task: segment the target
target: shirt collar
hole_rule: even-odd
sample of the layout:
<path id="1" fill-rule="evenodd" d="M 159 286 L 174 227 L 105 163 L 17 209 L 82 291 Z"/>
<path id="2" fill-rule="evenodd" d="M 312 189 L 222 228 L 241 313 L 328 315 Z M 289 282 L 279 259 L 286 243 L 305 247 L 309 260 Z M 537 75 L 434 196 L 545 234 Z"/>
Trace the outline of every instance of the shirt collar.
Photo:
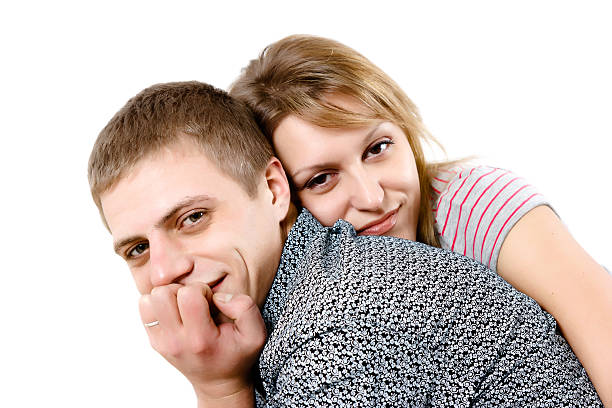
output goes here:
<path id="1" fill-rule="evenodd" d="M 307 209 L 303 209 L 290 231 L 284 246 L 279 266 L 276 275 L 266 299 L 262 313 L 269 335 L 271 334 L 279 318 L 284 313 L 285 305 L 288 296 L 296 285 L 307 271 L 307 266 L 303 265 L 303 261 L 308 255 L 313 242 L 316 238 L 325 232 L 327 228 L 323 227 L 312 215 Z"/>

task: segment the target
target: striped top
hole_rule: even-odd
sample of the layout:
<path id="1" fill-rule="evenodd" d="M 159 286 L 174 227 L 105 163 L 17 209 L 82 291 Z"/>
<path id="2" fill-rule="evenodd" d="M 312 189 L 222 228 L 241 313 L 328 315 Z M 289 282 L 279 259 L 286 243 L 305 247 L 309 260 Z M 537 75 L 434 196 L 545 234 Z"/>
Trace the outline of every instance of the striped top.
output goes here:
<path id="1" fill-rule="evenodd" d="M 432 203 L 435 218 L 434 225 L 442 247 L 469 257 L 482 263 L 495 271 L 501 246 L 508 233 L 520 218 L 536 206 L 548 204 L 547 200 L 528 182 L 507 170 L 486 166 L 465 168 L 457 168 L 441 171 L 432 181 L 433 192 Z"/>

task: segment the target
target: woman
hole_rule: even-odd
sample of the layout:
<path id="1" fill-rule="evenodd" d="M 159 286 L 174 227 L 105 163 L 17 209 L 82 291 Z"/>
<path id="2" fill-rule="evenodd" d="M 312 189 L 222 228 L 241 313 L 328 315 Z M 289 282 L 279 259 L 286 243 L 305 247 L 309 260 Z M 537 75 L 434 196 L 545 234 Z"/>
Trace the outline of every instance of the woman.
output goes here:
<path id="1" fill-rule="evenodd" d="M 566 338 L 587 371 L 604 404 L 612 405 L 612 287 L 612 278 L 573 239 L 541 195 L 523 180 L 506 171 L 489 167 L 456 168 L 456 163 L 426 163 L 421 145 L 422 141 L 434 141 L 423 125 L 415 105 L 385 73 L 352 49 L 332 40 L 310 36 L 291 36 L 268 46 L 258 59 L 252 60 L 229 92 L 249 105 L 284 165 L 300 203 L 325 225 L 332 225 L 339 217 L 351 222 L 359 234 L 389 235 L 415 240 L 461 253 L 487 265 L 519 290 L 530 296 L 555 317 Z"/>

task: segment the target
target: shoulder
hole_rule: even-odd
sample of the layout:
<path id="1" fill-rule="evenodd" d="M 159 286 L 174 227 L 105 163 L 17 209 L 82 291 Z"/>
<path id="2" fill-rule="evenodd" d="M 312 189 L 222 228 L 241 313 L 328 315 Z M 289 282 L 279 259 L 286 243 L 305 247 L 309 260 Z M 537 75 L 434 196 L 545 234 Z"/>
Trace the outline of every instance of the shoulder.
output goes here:
<path id="1" fill-rule="evenodd" d="M 548 203 L 544 196 L 526 180 L 509 170 L 490 166 L 478 166 L 476 167 L 458 167 L 440 172 L 433 178 L 432 187 L 434 194 L 432 205 L 434 213 L 434 225 L 442 247 L 472 258 L 495 270 L 499 250 L 507 233 L 522 216 L 537 206 Z"/>
<path id="2" fill-rule="evenodd" d="M 483 166 L 456 166 L 449 168 L 440 170 L 432 177 L 431 186 L 434 193 L 432 200 L 436 203 L 447 198 L 448 194 L 467 191 L 473 188 L 477 188 L 481 190 L 499 180 L 520 179 L 519 177 L 509 170 L 496 167 L 481 165 Z"/>
<path id="3" fill-rule="evenodd" d="M 446 225 L 438 226 L 443 232 L 448 225 L 447 218 L 452 214 L 467 206 L 471 209 L 478 204 L 485 207 L 494 203 L 501 205 L 508 199 L 516 195 L 526 189 L 533 188 L 525 179 L 508 170 L 500 168 L 487 166 L 479 166 L 475 167 L 458 167 L 441 172 L 432 179 L 432 189 L 434 189 L 433 206 L 436 216 L 436 222 L 444 221 Z M 531 194 L 538 194 L 534 190 Z M 441 216 L 446 217 L 441 220 Z"/>
<path id="4" fill-rule="evenodd" d="M 425 315 L 433 313 L 446 303 L 450 292 L 463 302 L 470 298 L 457 296 L 472 287 L 505 287 L 505 282 L 482 265 L 470 259 L 440 248 L 436 248 L 417 242 L 382 236 L 356 236 L 351 225 L 344 221 L 340 221 L 312 246 L 302 265 L 304 273 L 288 298 L 286 311 L 296 325 L 300 319 L 307 317 L 305 334 L 337 325 L 355 325 L 359 327 L 372 323 L 380 326 L 390 322 L 409 321 L 411 313 L 416 310 Z M 315 330 L 315 325 L 323 325 Z"/>

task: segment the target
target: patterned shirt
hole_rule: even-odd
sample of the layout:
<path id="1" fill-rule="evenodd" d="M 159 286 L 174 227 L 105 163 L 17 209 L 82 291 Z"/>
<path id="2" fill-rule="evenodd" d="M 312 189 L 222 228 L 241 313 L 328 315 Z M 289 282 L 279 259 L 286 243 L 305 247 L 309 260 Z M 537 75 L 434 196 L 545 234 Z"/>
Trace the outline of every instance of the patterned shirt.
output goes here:
<path id="1" fill-rule="evenodd" d="M 432 201 L 435 218 L 435 228 L 443 248 L 462 254 L 478 261 L 496 271 L 498 255 L 505 237 L 520 218 L 536 206 L 548 204 L 547 200 L 531 185 L 521 178 L 507 170 L 486 166 L 467 168 L 456 168 L 440 172 L 433 180 L 432 187 L 434 194 Z"/>
<path id="2" fill-rule="evenodd" d="M 601 403 L 583 368 L 563 338 L 557 333 L 555 320 L 528 297 L 519 292 L 481 264 L 455 253 L 410 241 L 381 236 L 356 236 L 353 226 L 342 220 L 330 228 L 323 227 L 305 209 L 298 218 L 286 242 L 278 271 L 262 312 L 270 336 L 259 360 L 262 394 L 258 394 L 258 405 L 269 407 L 399 407 L 407 406 L 506 407 L 602 407 Z"/>

